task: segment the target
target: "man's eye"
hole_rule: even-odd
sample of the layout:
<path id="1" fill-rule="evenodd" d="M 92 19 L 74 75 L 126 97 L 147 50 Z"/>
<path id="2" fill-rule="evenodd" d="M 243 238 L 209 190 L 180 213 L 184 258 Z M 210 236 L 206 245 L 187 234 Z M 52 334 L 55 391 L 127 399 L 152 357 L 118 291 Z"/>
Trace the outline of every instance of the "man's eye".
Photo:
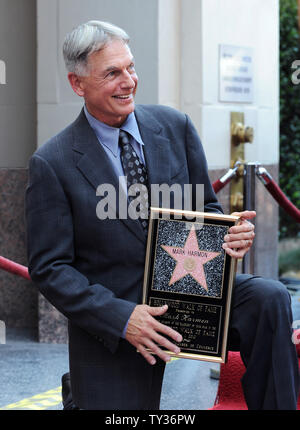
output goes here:
<path id="1" fill-rule="evenodd" d="M 116 75 L 116 71 L 112 71 L 108 73 L 107 74 L 105 77 L 106 78 L 112 78 Z"/>

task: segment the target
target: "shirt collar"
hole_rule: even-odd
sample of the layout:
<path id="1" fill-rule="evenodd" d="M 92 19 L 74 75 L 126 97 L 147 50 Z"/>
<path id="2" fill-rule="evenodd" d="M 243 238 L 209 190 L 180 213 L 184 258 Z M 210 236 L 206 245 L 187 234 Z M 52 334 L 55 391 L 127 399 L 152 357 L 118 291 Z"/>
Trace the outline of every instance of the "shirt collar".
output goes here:
<path id="1" fill-rule="evenodd" d="M 144 145 L 144 144 L 141 137 L 136 119 L 134 112 L 130 113 L 132 114 L 129 114 L 125 122 L 124 123 L 121 127 L 121 129 L 129 133 L 139 144 Z"/>
<path id="2" fill-rule="evenodd" d="M 118 156 L 118 152 L 119 146 L 118 142 L 119 140 L 119 128 L 112 127 L 98 120 L 89 113 L 85 105 L 84 106 L 84 111 L 87 119 L 90 125 L 93 129 L 97 137 L 101 144 L 105 145 L 114 155 L 116 157 Z M 141 138 L 136 119 L 134 112 L 133 112 L 128 115 L 126 120 L 122 125 L 121 129 L 129 133 L 138 143 L 142 145 L 144 144 Z"/>

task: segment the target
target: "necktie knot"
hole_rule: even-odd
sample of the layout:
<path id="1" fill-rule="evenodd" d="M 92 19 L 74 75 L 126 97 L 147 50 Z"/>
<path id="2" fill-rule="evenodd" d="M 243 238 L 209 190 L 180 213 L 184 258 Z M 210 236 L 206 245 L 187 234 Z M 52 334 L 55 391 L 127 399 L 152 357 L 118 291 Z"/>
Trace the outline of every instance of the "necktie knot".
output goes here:
<path id="1" fill-rule="evenodd" d="M 122 146 L 126 145 L 130 143 L 129 134 L 123 130 L 120 130 L 119 135 L 119 139 L 121 147 Z"/>

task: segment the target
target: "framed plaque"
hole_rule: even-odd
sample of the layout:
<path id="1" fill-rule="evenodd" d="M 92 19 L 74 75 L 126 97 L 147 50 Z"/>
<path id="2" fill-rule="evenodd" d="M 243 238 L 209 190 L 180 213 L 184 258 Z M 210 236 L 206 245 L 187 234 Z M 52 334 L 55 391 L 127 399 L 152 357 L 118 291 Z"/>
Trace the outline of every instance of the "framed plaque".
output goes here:
<path id="1" fill-rule="evenodd" d="M 164 315 L 157 317 L 160 322 L 173 328 L 182 335 L 183 341 L 177 344 L 182 351 L 177 355 L 169 351 L 170 356 L 223 363 L 227 359 L 227 342 L 233 284 L 236 270 L 236 260 L 228 255 L 222 247 L 224 238 L 230 227 L 236 224 L 240 218 L 235 216 L 166 209 L 151 208 L 145 266 L 143 290 L 143 303 L 152 306 L 168 305 L 168 310 Z"/>

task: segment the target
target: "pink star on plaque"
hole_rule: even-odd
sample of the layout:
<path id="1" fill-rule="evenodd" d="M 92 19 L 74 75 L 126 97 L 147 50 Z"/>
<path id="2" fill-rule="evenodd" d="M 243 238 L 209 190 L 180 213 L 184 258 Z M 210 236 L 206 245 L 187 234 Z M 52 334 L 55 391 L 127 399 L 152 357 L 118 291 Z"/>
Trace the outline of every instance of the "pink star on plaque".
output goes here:
<path id="1" fill-rule="evenodd" d="M 182 278 L 189 274 L 207 291 L 208 291 L 204 269 L 204 264 L 220 255 L 220 252 L 214 252 L 204 251 L 199 249 L 198 243 L 194 226 L 193 225 L 183 248 L 161 245 L 162 247 L 177 263 L 169 283 L 171 285 Z"/>

